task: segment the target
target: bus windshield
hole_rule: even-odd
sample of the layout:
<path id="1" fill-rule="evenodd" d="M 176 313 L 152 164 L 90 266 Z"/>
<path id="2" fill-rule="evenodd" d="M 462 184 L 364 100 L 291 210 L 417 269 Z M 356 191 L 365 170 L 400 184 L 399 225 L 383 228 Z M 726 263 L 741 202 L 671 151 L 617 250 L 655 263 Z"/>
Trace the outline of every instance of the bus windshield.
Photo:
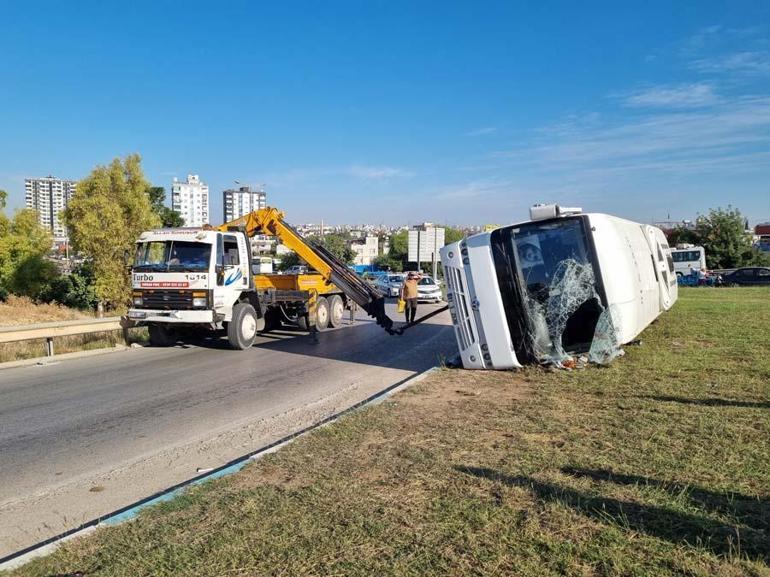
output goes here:
<path id="1" fill-rule="evenodd" d="M 507 321 L 517 355 L 521 358 L 532 360 L 554 359 L 559 360 L 565 357 L 565 350 L 587 350 L 591 343 L 598 320 L 605 309 L 603 288 L 595 275 L 595 256 L 589 245 L 583 216 L 546 221 L 537 221 L 498 229 L 492 233 L 491 240 L 498 282 L 506 313 Z"/>
<path id="2" fill-rule="evenodd" d="M 133 270 L 138 271 L 171 272 L 208 272 L 211 253 L 211 245 L 206 243 L 183 241 L 151 241 L 137 244 L 136 255 Z"/>

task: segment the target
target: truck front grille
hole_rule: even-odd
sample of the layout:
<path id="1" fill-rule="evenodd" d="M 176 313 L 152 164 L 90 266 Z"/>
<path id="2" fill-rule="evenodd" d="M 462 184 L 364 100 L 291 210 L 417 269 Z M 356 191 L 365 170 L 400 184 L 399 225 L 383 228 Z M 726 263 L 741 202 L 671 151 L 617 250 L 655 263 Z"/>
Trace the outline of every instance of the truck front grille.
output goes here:
<path id="1" fill-rule="evenodd" d="M 186 290 L 166 290 L 161 289 L 157 290 L 143 290 L 143 308 L 152 309 L 178 310 L 193 309 L 192 301 L 193 301 L 192 291 Z"/>
<path id="2" fill-rule="evenodd" d="M 462 273 L 457 267 L 445 266 L 448 287 L 448 291 L 452 294 L 452 319 L 462 351 L 471 346 L 475 341 L 473 326 L 470 315 L 471 313 L 468 300 L 469 296 L 463 280 Z"/>

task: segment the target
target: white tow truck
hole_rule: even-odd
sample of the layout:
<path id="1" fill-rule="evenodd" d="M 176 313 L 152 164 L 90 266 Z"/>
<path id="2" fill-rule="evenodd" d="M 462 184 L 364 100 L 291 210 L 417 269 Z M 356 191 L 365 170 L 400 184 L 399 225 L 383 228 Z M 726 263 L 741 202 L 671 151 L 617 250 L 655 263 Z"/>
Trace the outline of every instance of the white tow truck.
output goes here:
<path id="1" fill-rule="evenodd" d="M 173 344 L 184 330 L 193 332 L 225 330 L 232 348 L 244 350 L 253 344 L 258 332 L 271 330 L 285 323 L 293 323 L 305 330 L 320 331 L 341 325 L 345 311 L 360 306 L 391 333 L 393 324 L 385 313 L 383 295 L 357 276 L 323 247 L 310 245 L 296 231 L 283 221 L 283 213 L 273 208 L 264 208 L 219 227 L 159 229 L 143 232 L 137 241 L 132 271 L 132 304 L 127 317 L 138 325 L 148 325 L 151 345 L 162 346 Z M 275 235 L 316 271 L 308 274 L 266 274 L 260 272 L 260 263 L 252 259 L 249 238 L 257 234 Z"/>

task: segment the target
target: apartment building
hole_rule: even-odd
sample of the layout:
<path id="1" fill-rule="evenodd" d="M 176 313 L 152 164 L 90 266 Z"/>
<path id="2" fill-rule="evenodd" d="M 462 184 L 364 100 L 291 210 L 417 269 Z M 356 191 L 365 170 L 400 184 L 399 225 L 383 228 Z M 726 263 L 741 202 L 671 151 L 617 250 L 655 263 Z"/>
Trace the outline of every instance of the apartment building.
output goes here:
<path id="1" fill-rule="evenodd" d="M 199 227 L 209 223 L 209 187 L 199 179 L 199 175 L 195 175 L 189 174 L 184 182 L 174 178 L 172 185 L 171 193 L 172 209 L 180 213 L 184 220 L 185 226 L 190 227 Z"/>
<path id="2" fill-rule="evenodd" d="M 253 211 L 266 207 L 266 192 L 263 190 L 253 190 L 248 186 L 244 186 L 237 189 L 230 189 L 223 191 L 223 204 L 224 222 L 229 222 Z"/>
<path id="3" fill-rule="evenodd" d="M 25 207 L 37 211 L 39 223 L 50 231 L 56 243 L 68 242 L 68 232 L 61 219 L 61 214 L 76 191 L 78 181 L 61 179 L 51 176 L 40 178 L 31 178 L 25 179 Z"/>

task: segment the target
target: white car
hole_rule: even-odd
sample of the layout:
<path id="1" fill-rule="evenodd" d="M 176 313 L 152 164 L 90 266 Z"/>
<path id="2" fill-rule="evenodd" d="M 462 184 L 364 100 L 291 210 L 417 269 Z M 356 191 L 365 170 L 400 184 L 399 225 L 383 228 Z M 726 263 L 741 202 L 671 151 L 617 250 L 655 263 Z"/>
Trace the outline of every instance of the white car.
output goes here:
<path id="1" fill-rule="evenodd" d="M 418 301 L 429 301 L 437 303 L 442 302 L 442 292 L 438 283 L 430 276 L 423 276 L 418 282 Z"/>
<path id="2" fill-rule="evenodd" d="M 375 283 L 375 287 L 383 293 L 387 297 L 395 297 L 399 296 L 402 285 L 403 286 L 405 275 L 401 274 L 385 274 L 378 278 Z"/>

